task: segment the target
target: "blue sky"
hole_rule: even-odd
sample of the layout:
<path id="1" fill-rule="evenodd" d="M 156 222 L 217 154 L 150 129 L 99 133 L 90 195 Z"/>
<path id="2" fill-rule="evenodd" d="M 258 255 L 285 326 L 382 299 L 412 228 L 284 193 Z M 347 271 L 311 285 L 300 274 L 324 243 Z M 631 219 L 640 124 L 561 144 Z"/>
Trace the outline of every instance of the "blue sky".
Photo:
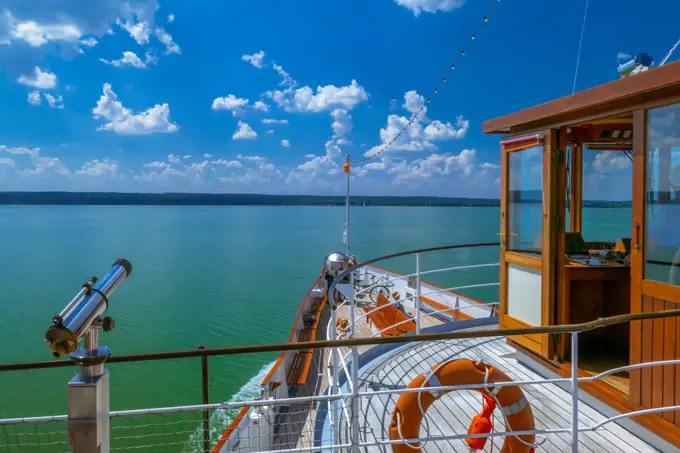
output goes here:
<path id="1" fill-rule="evenodd" d="M 353 193 L 378 195 L 498 196 L 499 137 L 481 135 L 482 121 L 571 93 L 585 1 L 503 0 L 496 5 L 465 54 L 436 96 L 432 92 L 492 2 L 488 0 L 348 0 L 340 2 L 301 0 L 158 1 L 80 0 L 1 0 L 0 5 L 0 190 L 63 190 L 84 191 L 338 194 L 344 191 L 342 163 L 347 152 L 355 159 L 374 152 L 411 118 L 429 96 L 432 100 L 409 129 L 383 157 L 353 168 Z M 576 90 L 615 80 L 618 56 L 646 51 L 659 62 L 678 38 L 674 20 L 680 13 L 679 2 L 649 0 L 642 9 L 632 0 L 591 1 Z"/>

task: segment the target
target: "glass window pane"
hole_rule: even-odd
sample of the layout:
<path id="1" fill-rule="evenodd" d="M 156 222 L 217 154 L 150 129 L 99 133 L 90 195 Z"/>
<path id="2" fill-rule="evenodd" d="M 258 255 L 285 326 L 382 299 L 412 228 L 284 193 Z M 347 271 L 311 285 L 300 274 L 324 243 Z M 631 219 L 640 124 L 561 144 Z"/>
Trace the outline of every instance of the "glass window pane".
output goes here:
<path id="1" fill-rule="evenodd" d="M 543 195 L 542 188 L 543 146 L 535 146 L 522 150 L 509 153 L 509 183 L 508 206 L 508 250 L 540 254 L 542 249 L 542 207 Z"/>
<path id="2" fill-rule="evenodd" d="M 675 285 L 680 285 L 680 105 L 673 105 L 648 111 L 647 125 L 646 166 L 647 179 L 646 184 L 645 246 L 645 278 Z"/>
<path id="3" fill-rule="evenodd" d="M 594 150 L 584 146 L 583 153 L 582 220 L 582 235 L 585 241 L 592 242 L 615 242 L 620 238 L 629 238 L 631 234 L 632 214 L 631 204 L 632 200 L 632 152 L 621 149 Z"/>

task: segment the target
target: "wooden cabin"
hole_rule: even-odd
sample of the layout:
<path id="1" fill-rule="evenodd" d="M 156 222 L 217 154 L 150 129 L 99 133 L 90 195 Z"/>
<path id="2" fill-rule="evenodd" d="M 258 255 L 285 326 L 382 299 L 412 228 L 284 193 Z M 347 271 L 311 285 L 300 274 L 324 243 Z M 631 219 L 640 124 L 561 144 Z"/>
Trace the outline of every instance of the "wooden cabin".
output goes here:
<path id="1" fill-rule="evenodd" d="M 617 314 L 656 311 L 680 307 L 680 61 L 484 122 L 483 133 L 505 134 L 501 141 L 501 290 L 499 314 L 501 327 L 509 328 L 579 323 Z M 644 362 L 680 358 L 680 319 L 670 318 L 612 326 L 579 335 L 579 374 L 590 375 L 615 367 Z M 598 383 L 583 385 L 585 391 L 622 414 L 637 409 L 680 405 L 680 365 L 643 368 L 609 377 Z M 540 362 L 544 367 L 566 376 L 571 371 L 571 353 L 568 335 L 544 335 L 521 336 L 511 340 L 520 352 Z M 634 418 L 638 424 L 680 447 L 680 411 L 668 411 Z M 616 196 L 608 204 L 594 201 L 593 184 L 599 182 L 603 191 Z"/>

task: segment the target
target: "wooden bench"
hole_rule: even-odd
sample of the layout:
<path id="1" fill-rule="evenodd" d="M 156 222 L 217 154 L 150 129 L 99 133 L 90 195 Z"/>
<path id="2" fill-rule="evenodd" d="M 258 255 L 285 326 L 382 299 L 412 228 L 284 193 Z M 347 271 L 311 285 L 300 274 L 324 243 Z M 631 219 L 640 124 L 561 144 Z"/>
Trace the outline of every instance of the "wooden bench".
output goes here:
<path id="1" fill-rule="evenodd" d="M 311 363 L 312 357 L 312 349 L 298 352 L 294 355 L 287 377 L 287 385 L 301 385 L 305 384 Z"/>
<path id="2" fill-rule="evenodd" d="M 382 294 L 378 295 L 377 308 L 380 308 L 367 316 L 371 319 L 382 336 L 398 336 L 416 330 L 416 323 L 395 306 L 390 304 L 389 300 Z M 368 313 L 377 307 L 363 307 L 364 311 Z M 393 328 L 394 324 L 399 324 Z"/>

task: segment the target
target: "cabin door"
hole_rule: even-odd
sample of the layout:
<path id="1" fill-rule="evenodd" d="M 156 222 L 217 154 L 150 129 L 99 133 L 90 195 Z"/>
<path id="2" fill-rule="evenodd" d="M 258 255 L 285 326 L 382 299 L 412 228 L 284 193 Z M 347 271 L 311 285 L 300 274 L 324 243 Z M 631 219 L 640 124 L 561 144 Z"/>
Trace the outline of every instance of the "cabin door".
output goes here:
<path id="1" fill-rule="evenodd" d="M 635 313 L 676 309 L 680 307 L 680 103 L 648 110 L 641 109 L 634 112 L 633 139 L 633 218 L 631 248 L 631 311 Z M 680 358 L 680 317 L 631 322 L 630 341 L 630 360 L 632 364 Z M 632 370 L 630 374 L 630 400 L 633 407 L 656 408 L 680 404 L 680 366 L 666 365 Z M 667 421 L 680 426 L 680 411 L 667 411 L 659 414 Z"/>
<path id="2" fill-rule="evenodd" d="M 516 328 L 551 325 L 554 311 L 555 259 L 555 219 L 556 162 L 556 134 L 552 129 L 535 134 L 510 138 L 502 141 L 501 172 L 501 251 L 499 324 L 503 328 Z M 521 346 L 543 356 L 550 357 L 552 346 L 547 335 L 534 334 L 509 338 Z"/>

